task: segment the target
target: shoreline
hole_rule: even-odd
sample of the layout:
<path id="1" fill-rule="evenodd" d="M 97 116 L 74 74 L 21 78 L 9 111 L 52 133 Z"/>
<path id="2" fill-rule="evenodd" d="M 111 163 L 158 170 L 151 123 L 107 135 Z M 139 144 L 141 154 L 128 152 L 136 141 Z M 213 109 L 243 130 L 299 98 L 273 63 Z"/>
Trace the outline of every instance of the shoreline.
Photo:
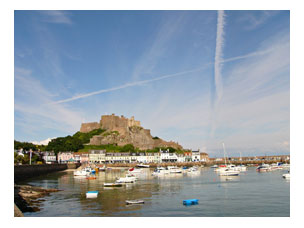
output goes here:
<path id="1" fill-rule="evenodd" d="M 14 217 L 24 217 L 23 213 L 26 212 L 33 212 L 41 210 L 39 209 L 40 203 L 45 200 L 40 199 L 48 195 L 53 192 L 57 192 L 62 190 L 56 189 L 47 189 L 40 187 L 28 185 L 19 185 L 15 184 L 14 187 Z"/>

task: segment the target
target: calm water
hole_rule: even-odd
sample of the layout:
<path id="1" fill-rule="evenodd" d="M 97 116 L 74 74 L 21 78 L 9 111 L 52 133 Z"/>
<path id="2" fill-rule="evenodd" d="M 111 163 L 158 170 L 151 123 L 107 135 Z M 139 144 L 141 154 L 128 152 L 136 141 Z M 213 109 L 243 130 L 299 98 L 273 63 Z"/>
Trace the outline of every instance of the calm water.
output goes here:
<path id="1" fill-rule="evenodd" d="M 29 180 L 23 183 L 48 188 L 57 188 L 64 191 L 52 193 L 48 196 L 44 198 L 40 205 L 40 211 L 31 213 L 25 213 L 24 216 L 42 216 L 44 217 L 67 216 L 141 216 L 145 217 L 154 216 L 160 217 L 167 216 L 177 216 L 184 217 L 188 216 L 203 217 L 250 217 L 254 216 L 263 217 L 282 217 L 290 216 L 290 183 L 282 178 L 282 174 L 288 172 L 285 170 L 281 170 L 265 173 L 257 173 L 254 168 L 249 168 L 248 172 L 243 173 L 238 177 L 234 177 L 228 181 L 225 177 L 219 177 L 211 168 L 201 168 L 199 174 L 195 175 L 178 174 L 166 176 L 163 178 L 151 176 L 152 170 L 145 169 L 139 180 L 134 184 L 128 184 L 122 187 L 113 189 L 103 187 L 103 182 L 114 182 L 115 178 L 123 176 L 127 170 L 114 170 L 99 173 L 96 180 L 88 180 L 82 177 L 74 177 L 72 171 L 60 172 Z M 182 200 L 192 198 L 199 199 L 199 205 L 185 206 L 182 204 Z M 140 205 L 125 205 L 125 200 L 131 200 L 134 199 L 144 199 L 146 204 Z M 85 192 L 98 190 L 99 194 L 97 198 L 93 199 L 86 199 Z"/>

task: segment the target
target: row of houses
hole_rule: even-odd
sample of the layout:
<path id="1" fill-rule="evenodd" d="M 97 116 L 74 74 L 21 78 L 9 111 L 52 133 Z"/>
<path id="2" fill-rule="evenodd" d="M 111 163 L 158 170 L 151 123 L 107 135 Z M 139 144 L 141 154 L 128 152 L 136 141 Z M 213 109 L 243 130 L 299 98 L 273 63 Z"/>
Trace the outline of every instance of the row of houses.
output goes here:
<path id="1" fill-rule="evenodd" d="M 56 159 L 55 153 L 51 152 L 44 152 L 43 160 L 47 163 L 56 163 L 54 162 L 63 163 L 73 162 L 78 163 L 90 163 L 94 164 L 109 163 L 153 163 L 176 162 L 208 162 L 209 158 L 208 154 L 199 151 L 186 152 L 182 154 L 175 153 L 169 152 L 169 150 L 164 151 L 160 151 L 156 153 L 139 153 L 131 152 L 113 153 L 107 152 L 104 150 L 91 150 L 88 152 L 59 152 Z"/>

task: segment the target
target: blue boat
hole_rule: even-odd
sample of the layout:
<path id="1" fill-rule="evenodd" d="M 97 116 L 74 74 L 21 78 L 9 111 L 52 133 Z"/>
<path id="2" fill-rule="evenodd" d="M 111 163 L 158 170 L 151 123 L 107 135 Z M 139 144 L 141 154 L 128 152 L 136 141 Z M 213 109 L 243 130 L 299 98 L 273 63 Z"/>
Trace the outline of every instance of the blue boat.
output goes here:
<path id="1" fill-rule="evenodd" d="M 183 205 L 193 205 L 198 204 L 198 201 L 200 200 L 196 199 L 186 199 L 188 200 L 183 200 Z"/>

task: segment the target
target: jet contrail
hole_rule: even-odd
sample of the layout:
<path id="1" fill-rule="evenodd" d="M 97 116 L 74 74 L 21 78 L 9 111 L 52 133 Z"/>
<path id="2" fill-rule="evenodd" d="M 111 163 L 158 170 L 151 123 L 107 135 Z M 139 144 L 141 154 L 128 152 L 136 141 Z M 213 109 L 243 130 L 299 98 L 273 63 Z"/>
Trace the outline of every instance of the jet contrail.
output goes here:
<path id="1" fill-rule="evenodd" d="M 212 64 L 213 63 L 208 63 L 203 66 L 195 69 L 190 70 L 162 76 L 152 79 L 145 80 L 132 82 L 119 86 L 107 89 L 100 90 L 89 93 L 78 95 L 70 98 L 57 101 L 56 101 L 51 104 L 56 104 L 69 102 L 75 100 L 99 94 L 122 89 L 129 87 L 131 87 L 148 83 L 169 78 L 178 76 L 183 75 L 190 73 L 196 72 L 201 70 Z"/>
<path id="2" fill-rule="evenodd" d="M 221 71 L 222 61 L 223 63 L 222 56 L 222 51 L 224 43 L 224 29 L 225 21 L 224 19 L 225 15 L 224 11 L 219 10 L 221 11 L 218 11 L 217 28 L 216 45 L 215 53 L 214 72 L 215 85 L 216 95 L 216 102 L 218 102 L 221 100 L 223 92 L 222 78 Z"/>
<path id="3" fill-rule="evenodd" d="M 213 137 L 216 128 L 217 116 L 219 105 L 222 98 L 223 92 L 223 88 L 221 70 L 223 61 L 222 58 L 222 51 L 224 44 L 224 31 L 225 19 L 225 15 L 224 11 L 220 10 L 218 12 L 217 24 L 216 45 L 215 52 L 214 71 L 215 93 L 215 100 L 213 104 L 213 113 L 211 123 L 211 128 L 210 135 Z"/>

